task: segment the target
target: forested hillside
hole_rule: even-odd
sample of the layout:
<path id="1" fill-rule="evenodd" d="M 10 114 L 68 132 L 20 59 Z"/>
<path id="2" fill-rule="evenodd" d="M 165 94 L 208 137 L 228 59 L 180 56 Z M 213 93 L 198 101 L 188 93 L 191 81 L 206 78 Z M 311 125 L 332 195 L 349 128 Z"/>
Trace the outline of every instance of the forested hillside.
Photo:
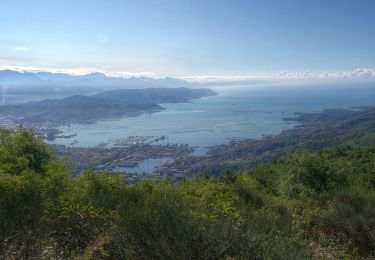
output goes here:
<path id="1" fill-rule="evenodd" d="M 261 139 L 249 139 L 234 141 L 227 144 L 218 145 L 212 148 L 205 157 L 176 161 L 173 166 L 180 164 L 187 164 L 191 161 L 197 160 L 189 170 L 191 174 L 204 172 L 214 176 L 221 173 L 223 169 L 230 169 L 234 171 L 242 171 L 274 160 L 291 152 L 310 150 L 316 151 L 321 149 L 343 145 L 351 145 L 358 146 L 371 144 L 375 144 L 375 107 L 370 107 L 355 109 L 331 109 L 313 113 L 297 113 L 298 116 L 294 118 L 285 118 L 285 120 L 299 121 L 301 124 L 292 129 L 284 131 L 277 135 L 273 136 L 267 136 Z"/>
<path id="2" fill-rule="evenodd" d="M 178 183 L 173 180 L 157 181 L 145 181 L 130 185 L 125 182 L 126 177 L 88 171 L 74 178 L 69 175 L 69 169 L 63 160 L 56 160 L 52 152 L 32 131 L 21 129 L 17 131 L 0 130 L 0 258 L 44 258 L 147 259 L 310 259 L 314 257 L 331 258 L 374 258 L 375 249 L 375 146 L 354 147 L 346 146 L 311 152 L 292 153 L 273 162 L 239 174 L 227 171 L 218 177 L 201 176 L 191 180 L 185 179 Z"/>

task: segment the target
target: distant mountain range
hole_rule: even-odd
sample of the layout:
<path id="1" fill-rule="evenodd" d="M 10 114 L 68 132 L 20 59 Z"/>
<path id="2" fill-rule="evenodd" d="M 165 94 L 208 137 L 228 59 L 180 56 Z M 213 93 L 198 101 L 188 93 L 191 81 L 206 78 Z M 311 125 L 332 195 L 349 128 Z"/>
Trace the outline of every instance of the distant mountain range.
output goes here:
<path id="1" fill-rule="evenodd" d="M 157 79 L 145 77 L 119 78 L 106 76 L 105 74 L 99 72 L 83 75 L 72 75 L 60 73 L 42 72 L 20 72 L 12 70 L 0 70 L 0 96 L 7 95 L 67 95 L 97 93 L 96 92 L 118 89 L 131 89 L 154 88 L 167 88 L 188 87 L 192 85 L 184 80 L 169 77 Z"/>

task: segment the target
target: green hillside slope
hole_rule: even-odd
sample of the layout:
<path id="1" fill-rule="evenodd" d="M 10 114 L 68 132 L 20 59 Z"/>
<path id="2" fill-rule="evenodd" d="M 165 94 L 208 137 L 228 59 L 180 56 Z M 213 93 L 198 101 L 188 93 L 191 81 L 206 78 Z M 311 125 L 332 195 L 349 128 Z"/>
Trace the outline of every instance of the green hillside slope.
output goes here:
<path id="1" fill-rule="evenodd" d="M 74 178 L 70 177 L 69 170 L 63 161 L 56 160 L 48 148 L 30 131 L 22 129 L 16 132 L 0 130 L 0 258 L 36 258 L 155 259 L 310 259 L 314 257 L 331 258 L 374 258 L 375 242 L 375 146 L 357 147 L 347 146 L 312 152 L 293 153 L 276 161 L 239 174 L 227 171 L 219 177 L 204 176 L 176 183 L 172 180 L 158 181 L 144 181 L 133 185 L 125 184 L 123 177 L 88 171 Z"/>

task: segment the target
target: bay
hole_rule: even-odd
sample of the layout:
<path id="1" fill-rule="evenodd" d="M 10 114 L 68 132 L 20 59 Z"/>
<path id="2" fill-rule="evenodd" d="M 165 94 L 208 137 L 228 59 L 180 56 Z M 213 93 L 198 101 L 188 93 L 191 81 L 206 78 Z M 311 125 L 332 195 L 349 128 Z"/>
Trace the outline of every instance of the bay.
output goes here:
<path id="1" fill-rule="evenodd" d="M 242 138 L 262 138 L 263 136 L 279 134 L 281 131 L 293 128 L 298 123 L 282 120 L 286 117 L 293 117 L 295 112 L 311 112 L 334 108 L 346 108 L 375 105 L 375 86 L 368 84 L 363 85 L 325 86 L 260 86 L 212 87 L 219 95 L 204 98 L 185 103 L 161 104 L 166 110 L 151 114 L 146 114 L 136 117 L 130 117 L 113 120 L 101 121 L 94 124 L 73 124 L 69 126 L 61 126 L 60 128 L 66 135 L 77 134 L 73 139 L 57 139 L 49 143 L 69 145 L 80 147 L 92 147 L 105 143 L 109 147 L 115 146 L 115 141 L 131 136 L 165 136 L 165 140 L 159 140 L 157 144 L 165 144 L 169 143 L 186 144 L 197 147 L 195 151 L 196 156 L 204 154 L 209 146 L 228 142 L 233 139 Z"/>

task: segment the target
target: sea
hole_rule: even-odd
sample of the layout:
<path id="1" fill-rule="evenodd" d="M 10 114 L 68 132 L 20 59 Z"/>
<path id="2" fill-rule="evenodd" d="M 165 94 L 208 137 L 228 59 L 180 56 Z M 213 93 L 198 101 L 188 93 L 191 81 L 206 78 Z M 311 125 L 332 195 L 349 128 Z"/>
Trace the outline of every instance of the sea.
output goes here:
<path id="1" fill-rule="evenodd" d="M 160 112 L 133 117 L 101 121 L 94 124 L 73 124 L 59 127 L 64 134 L 69 135 L 76 134 L 75 138 L 67 139 L 59 138 L 49 143 L 82 147 L 89 147 L 100 146 L 112 147 L 116 145 L 116 141 L 131 136 L 165 136 L 165 140 L 159 140 L 156 144 L 187 144 L 195 147 L 194 155 L 204 155 L 209 147 L 218 144 L 226 143 L 232 140 L 248 138 L 258 139 L 268 135 L 278 135 L 281 131 L 293 128 L 298 122 L 282 120 L 287 117 L 294 117 L 296 112 L 318 112 L 325 109 L 340 108 L 352 108 L 375 105 L 375 84 L 365 84 L 328 85 L 258 86 L 253 85 L 245 86 L 223 86 L 211 87 L 218 95 L 199 99 L 186 103 L 161 104 L 165 109 Z M 169 158 L 151 158 L 138 166 L 118 170 L 130 172 L 152 172 L 154 168 L 166 161 Z"/>

